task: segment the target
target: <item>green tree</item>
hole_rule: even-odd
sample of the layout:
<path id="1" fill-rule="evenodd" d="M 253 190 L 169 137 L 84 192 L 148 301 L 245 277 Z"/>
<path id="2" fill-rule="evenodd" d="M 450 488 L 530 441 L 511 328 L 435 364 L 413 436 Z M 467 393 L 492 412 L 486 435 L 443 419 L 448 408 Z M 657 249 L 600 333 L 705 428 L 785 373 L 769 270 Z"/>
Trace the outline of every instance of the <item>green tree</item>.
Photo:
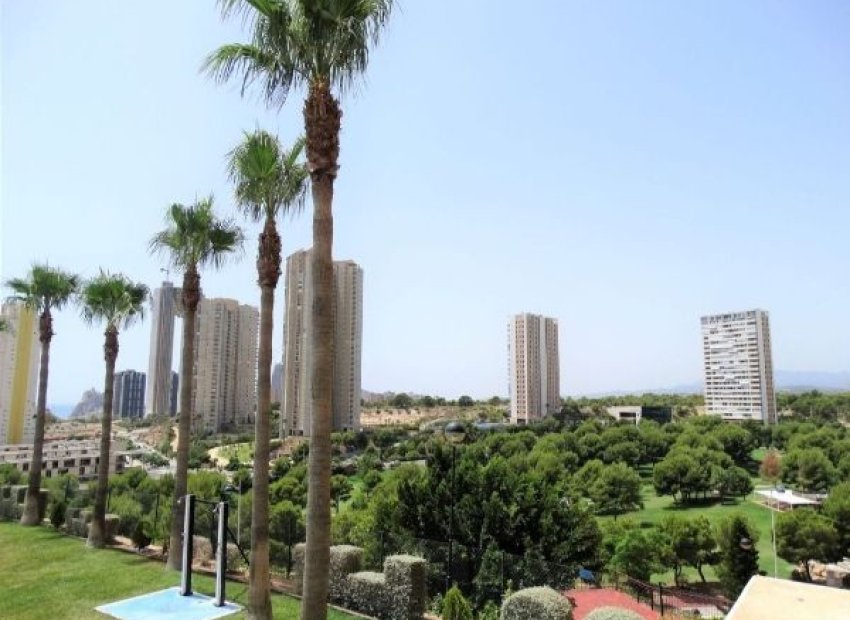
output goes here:
<path id="1" fill-rule="evenodd" d="M 257 383 L 257 410 L 255 418 L 255 436 L 251 549 L 251 561 L 249 567 L 249 592 L 250 606 L 259 617 L 271 615 L 268 515 L 269 505 L 269 461 L 271 430 L 271 379 L 273 324 L 275 292 L 281 273 L 281 238 L 276 224 L 278 217 L 293 213 L 303 207 L 308 175 L 307 167 L 301 160 L 304 144 L 301 138 L 288 150 L 284 149 L 277 138 L 268 132 L 258 130 L 245 134 L 243 141 L 228 154 L 228 175 L 234 186 L 235 203 L 251 221 L 264 222 L 258 245 L 257 272 L 261 293 Z M 280 439 L 284 438 L 284 428 L 280 424 Z"/>
<path id="2" fill-rule="evenodd" d="M 331 488 L 331 497 L 337 513 L 338 514 L 340 502 L 347 500 L 351 495 L 352 485 L 349 479 L 343 475 L 339 474 L 332 477 Z"/>
<path id="3" fill-rule="evenodd" d="M 723 451 L 730 456 L 736 465 L 743 467 L 749 463 L 752 450 L 756 447 L 756 441 L 750 433 L 742 427 L 734 424 L 723 424 L 711 433 L 713 437 L 720 441 Z"/>
<path id="4" fill-rule="evenodd" d="M 724 470 L 720 473 L 718 490 L 721 496 L 728 497 L 744 497 L 753 491 L 753 486 L 752 481 L 747 471 L 739 467 L 733 467 Z"/>
<path id="5" fill-rule="evenodd" d="M 661 524 L 661 530 L 669 543 L 670 557 L 676 583 L 679 583 L 683 565 L 694 566 L 704 584 L 706 580 L 702 567 L 706 564 L 713 564 L 719 559 L 716 550 L 717 546 L 711 524 L 705 516 L 699 516 L 693 519 L 688 519 L 676 516 L 672 516 L 664 519 Z"/>
<path id="6" fill-rule="evenodd" d="M 240 11 L 249 23 L 252 34 L 251 42 L 223 45 L 205 60 L 205 69 L 220 82 L 238 75 L 244 88 L 258 81 L 266 102 L 279 106 L 294 89 L 305 86 L 308 93 L 303 110 L 306 134 L 306 145 L 314 205 L 313 234 L 313 327 L 315 335 L 312 375 L 312 421 L 306 560 L 304 570 L 304 594 L 301 607 L 301 620 L 326 619 L 330 539 L 331 415 L 333 360 L 333 279 L 332 256 L 333 223 L 332 208 L 334 185 L 338 170 L 341 109 L 333 90 L 350 85 L 366 70 L 370 49 L 377 41 L 389 18 L 392 6 L 392 0 L 324 0 L 320 5 L 312 0 L 221 0 L 224 17 Z M 255 618 L 270 618 L 272 611 L 268 608 L 251 611 Z"/>
<path id="7" fill-rule="evenodd" d="M 26 526 L 39 525 L 39 494 L 41 483 L 46 409 L 49 369 L 50 347 L 53 335 L 53 312 L 60 310 L 71 301 L 79 286 L 78 276 L 44 264 L 35 264 L 25 278 L 17 278 L 6 281 L 6 285 L 11 291 L 10 301 L 21 303 L 30 311 L 38 315 L 39 340 L 41 344 L 39 379 L 32 457 L 29 469 L 28 484 L 24 508 L 20 522 Z"/>
<path id="8" fill-rule="evenodd" d="M 835 480 L 836 474 L 835 469 L 828 457 L 819 448 L 791 449 L 782 462 L 782 480 L 786 483 L 807 492 L 826 492 Z"/>
<path id="9" fill-rule="evenodd" d="M 833 523 L 830 519 L 807 508 L 799 508 L 779 515 L 776 520 L 777 553 L 781 557 L 793 563 L 804 565 L 807 578 L 811 582 L 811 575 L 808 564 L 808 560 L 831 561 L 840 557 L 839 548 L 839 536 Z"/>
<path id="10" fill-rule="evenodd" d="M 750 578 L 758 573 L 757 531 L 748 521 L 745 516 L 738 514 L 733 514 L 718 524 L 716 535 L 716 540 L 719 551 L 719 560 L 717 571 L 724 594 L 731 599 L 736 599 Z"/>
<path id="11" fill-rule="evenodd" d="M 648 581 L 653 573 L 658 571 L 662 567 L 659 554 L 663 547 L 663 543 L 654 531 L 646 532 L 641 529 L 631 529 L 626 531 L 617 543 L 609 563 L 612 568 L 633 578 L 643 581 Z"/>
<path id="12" fill-rule="evenodd" d="M 831 519 L 838 535 L 839 539 L 839 547 L 837 556 L 850 556 L 850 480 L 834 486 L 830 491 L 829 495 L 823 503 L 822 511 L 823 515 Z"/>
<path id="13" fill-rule="evenodd" d="M 474 400 L 470 396 L 466 395 L 462 395 L 458 400 L 458 405 L 461 407 L 470 407 L 474 405 Z"/>
<path id="14" fill-rule="evenodd" d="M 640 476 L 632 469 L 624 463 L 619 462 L 604 467 L 599 476 L 590 488 L 590 495 L 594 502 L 594 506 L 599 514 L 613 514 L 616 521 L 617 516 L 624 513 L 642 508 L 643 504 L 641 496 L 641 483 Z"/>
<path id="15" fill-rule="evenodd" d="M 469 603 L 464 597 L 457 585 L 454 585 L 446 594 L 443 604 L 442 620 L 472 620 L 473 618 L 471 607 Z"/>
<path id="16" fill-rule="evenodd" d="M 408 394 L 404 393 L 399 394 L 395 395 L 391 402 L 392 406 L 398 409 L 409 409 L 413 404 L 413 400 Z"/>
<path id="17" fill-rule="evenodd" d="M 242 246 L 243 238 L 242 231 L 232 221 L 218 219 L 213 212 L 213 197 L 208 197 L 188 206 L 173 204 L 166 212 L 166 228 L 152 238 L 150 245 L 151 251 L 164 253 L 172 265 L 183 273 L 182 294 L 183 324 L 179 414 L 174 493 L 167 567 L 173 570 L 180 570 L 182 565 L 183 498 L 186 494 L 189 462 L 190 436 L 192 413 L 192 396 L 195 325 L 197 310 L 201 296 L 201 280 L 199 269 L 203 267 L 219 267 Z"/>
<path id="18" fill-rule="evenodd" d="M 106 529 L 105 519 L 112 433 L 112 415 L 115 367 L 119 351 L 119 331 L 127 328 L 144 317 L 144 306 L 149 294 L 148 288 L 143 284 L 134 282 L 122 275 L 101 271 L 99 275 L 84 284 L 79 301 L 83 318 L 89 324 L 105 324 L 104 358 L 105 366 L 103 405 L 101 420 L 101 437 L 97 487 L 91 525 L 89 529 L 87 544 L 95 548 L 101 548 L 105 545 Z"/>

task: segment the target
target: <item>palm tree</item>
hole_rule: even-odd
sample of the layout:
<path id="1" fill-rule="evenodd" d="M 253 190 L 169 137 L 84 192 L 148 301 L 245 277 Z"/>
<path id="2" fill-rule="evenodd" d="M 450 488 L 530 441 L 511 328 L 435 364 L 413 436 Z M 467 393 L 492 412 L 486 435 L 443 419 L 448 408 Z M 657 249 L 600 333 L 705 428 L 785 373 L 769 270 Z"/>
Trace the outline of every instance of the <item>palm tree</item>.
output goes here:
<path id="1" fill-rule="evenodd" d="M 281 272 L 281 239 L 276 226 L 276 218 L 281 214 L 298 210 L 303 206 L 308 173 L 305 165 L 300 160 L 303 149 L 303 140 L 299 139 L 289 151 L 284 150 L 276 137 L 262 130 L 246 134 L 243 142 L 229 153 L 228 160 L 228 174 L 235 187 L 234 193 L 237 205 L 251 220 L 265 222 L 259 241 L 257 261 L 258 282 L 261 289 L 260 324 L 258 362 L 258 390 L 254 453 L 251 556 L 249 568 L 249 605 L 255 617 L 271 617 L 269 553 L 269 466 L 271 402 L 271 376 L 274 303 L 275 292 Z"/>
<path id="2" fill-rule="evenodd" d="M 189 440 L 192 412 L 192 381 L 194 354 L 194 335 L 196 315 L 201 296 L 199 268 L 205 266 L 220 267 L 227 258 L 241 248 L 243 240 L 242 230 L 230 220 L 219 220 L 213 212 L 213 199 L 212 195 L 191 205 L 174 204 L 167 210 L 166 221 L 167 228 L 154 236 L 150 243 L 151 251 L 167 254 L 172 265 L 183 272 L 182 300 L 183 312 L 183 326 L 180 389 L 180 406 L 172 514 L 167 568 L 180 571 L 182 564 L 183 499 L 187 491 Z"/>
<path id="3" fill-rule="evenodd" d="M 41 481 L 47 389 L 48 385 L 50 347 L 53 334 L 53 311 L 61 310 L 73 297 L 79 287 L 79 276 L 43 264 L 35 264 L 25 278 L 8 279 L 6 286 L 14 292 L 9 299 L 21 303 L 39 315 L 39 339 L 41 343 L 40 369 L 32 459 L 29 471 L 28 486 L 23 514 L 20 521 L 22 525 L 30 526 L 39 524 L 39 497 Z"/>
<path id="4" fill-rule="evenodd" d="M 249 43 L 228 44 L 217 49 L 205 60 L 204 69 L 218 81 L 227 81 L 236 74 L 241 78 L 243 91 L 254 82 L 259 82 L 266 103 L 281 105 L 293 89 L 306 87 L 307 94 L 303 110 L 306 136 L 306 147 L 314 207 L 313 226 L 313 305 L 314 353 L 312 373 L 312 432 L 310 440 L 306 554 L 301 620 L 326 619 L 327 607 L 331 509 L 330 505 L 333 348 L 333 284 L 332 253 L 333 225 L 332 211 L 333 187 L 338 168 L 340 122 L 342 115 L 338 99 L 333 90 L 342 91 L 366 71 L 371 46 L 377 42 L 391 12 L 393 0 L 219 0 L 225 17 L 240 11 L 251 23 L 252 39 Z"/>
<path id="5" fill-rule="evenodd" d="M 105 372 L 100 455 L 98 471 L 98 477 L 93 516 L 88 538 L 88 546 L 101 548 L 105 545 L 106 531 L 105 519 L 110 457 L 114 379 L 114 372 L 119 349 L 119 329 L 125 329 L 144 317 L 144 304 L 148 297 L 148 288 L 143 284 L 133 282 L 121 274 L 114 275 L 102 271 L 98 276 L 85 283 L 80 295 L 80 302 L 83 319 L 89 324 L 106 323 L 104 348 Z"/>

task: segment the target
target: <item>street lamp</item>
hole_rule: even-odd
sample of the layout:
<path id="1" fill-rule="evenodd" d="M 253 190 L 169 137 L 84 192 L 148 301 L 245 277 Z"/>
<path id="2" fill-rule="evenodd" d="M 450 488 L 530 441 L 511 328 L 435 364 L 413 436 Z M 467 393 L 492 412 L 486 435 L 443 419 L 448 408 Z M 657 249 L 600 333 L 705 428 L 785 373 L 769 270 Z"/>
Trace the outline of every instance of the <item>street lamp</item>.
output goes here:
<path id="1" fill-rule="evenodd" d="M 446 572 L 446 592 L 451 586 L 451 582 L 453 563 L 453 533 L 455 498 L 455 473 L 457 445 L 463 442 L 466 436 L 466 429 L 462 423 L 455 421 L 446 425 L 444 429 L 444 435 L 448 439 L 452 446 L 451 492 L 449 532 L 448 565 L 448 569 Z"/>
<path id="2" fill-rule="evenodd" d="M 778 484 L 774 484 L 773 491 L 774 506 L 771 509 L 771 518 L 772 540 L 774 563 L 774 578 L 777 578 L 778 574 L 778 562 L 776 544 L 775 519 L 776 493 L 785 493 L 785 487 L 780 483 Z"/>

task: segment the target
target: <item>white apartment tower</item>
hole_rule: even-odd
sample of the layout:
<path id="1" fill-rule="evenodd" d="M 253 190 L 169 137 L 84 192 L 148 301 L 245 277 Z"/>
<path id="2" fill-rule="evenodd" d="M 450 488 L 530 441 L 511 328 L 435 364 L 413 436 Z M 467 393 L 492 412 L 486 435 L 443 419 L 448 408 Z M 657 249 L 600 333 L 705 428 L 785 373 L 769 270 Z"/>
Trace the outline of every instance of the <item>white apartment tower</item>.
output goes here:
<path id="1" fill-rule="evenodd" d="M 196 321 L 193 378 L 193 428 L 216 433 L 252 424 L 256 405 L 256 384 L 258 341 L 259 313 L 255 307 L 240 304 L 232 299 L 204 299 L 199 304 Z"/>
<path id="2" fill-rule="evenodd" d="M 178 296 L 182 294 L 182 288 L 175 288 L 171 282 L 165 281 L 162 286 L 154 291 L 151 300 L 151 329 L 148 372 L 146 376 L 145 405 L 145 416 L 158 415 L 174 415 L 171 409 L 172 379 L 172 364 L 174 337 L 174 319 L 177 314 Z"/>
<path id="3" fill-rule="evenodd" d="M 526 424 L 550 414 L 558 412 L 561 406 L 558 331 L 557 319 L 527 313 L 512 316 L 508 326 L 509 375 L 511 406 L 511 422 L 515 424 Z"/>
<path id="4" fill-rule="evenodd" d="M 40 353 L 37 318 L 33 311 L 18 303 L 10 302 L 2 305 L 0 315 L 8 324 L 8 330 L 0 333 L 0 445 L 32 443 L 34 438 L 36 402 Z"/>
<path id="5" fill-rule="evenodd" d="M 311 432 L 311 378 L 313 343 L 313 333 L 311 321 L 312 291 L 312 251 L 301 250 L 288 257 L 286 265 L 283 378 L 280 436 L 301 435 L 309 436 Z M 360 425 L 363 277 L 363 270 L 354 261 L 334 261 L 334 335 L 333 430 L 359 429 Z"/>
<path id="6" fill-rule="evenodd" d="M 768 313 L 762 309 L 701 317 L 704 358 L 705 403 L 707 414 L 722 416 L 723 419 L 736 421 L 757 420 L 767 423 L 775 423 L 777 419 Z"/>

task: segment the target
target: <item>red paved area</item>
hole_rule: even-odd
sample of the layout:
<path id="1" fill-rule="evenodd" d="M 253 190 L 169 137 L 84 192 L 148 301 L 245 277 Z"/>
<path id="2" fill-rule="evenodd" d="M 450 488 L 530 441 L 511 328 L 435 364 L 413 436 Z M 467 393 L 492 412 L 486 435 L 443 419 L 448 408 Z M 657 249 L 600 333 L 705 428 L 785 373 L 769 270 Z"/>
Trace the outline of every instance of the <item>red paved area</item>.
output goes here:
<path id="1" fill-rule="evenodd" d="M 638 602 L 630 596 L 617 590 L 606 588 L 574 590 L 567 591 L 565 595 L 571 602 L 573 606 L 573 620 L 583 620 L 591 612 L 600 607 L 611 606 L 625 608 L 640 614 L 646 620 L 661 620 L 661 615 L 648 606 Z"/>

